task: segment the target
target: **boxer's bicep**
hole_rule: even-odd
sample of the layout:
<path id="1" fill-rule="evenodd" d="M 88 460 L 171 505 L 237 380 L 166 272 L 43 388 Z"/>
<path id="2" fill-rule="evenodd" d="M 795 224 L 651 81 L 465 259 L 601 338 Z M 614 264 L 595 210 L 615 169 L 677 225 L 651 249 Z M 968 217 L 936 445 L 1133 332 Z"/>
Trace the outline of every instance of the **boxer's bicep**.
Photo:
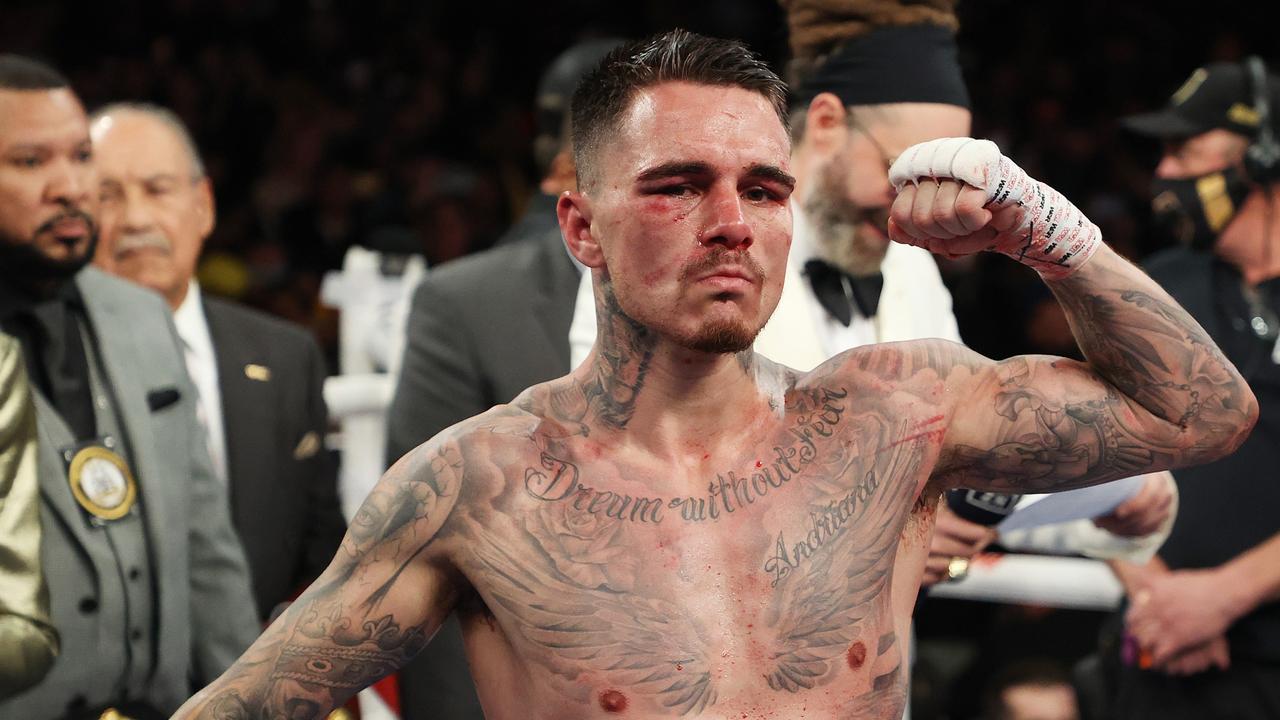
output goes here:
<path id="1" fill-rule="evenodd" d="M 1023 492 L 1051 492 L 1099 483 L 1178 465 L 1183 458 L 1186 438 L 1180 427 L 1154 416 L 1079 361 L 1046 356 L 1018 356 L 982 368 L 960 389 L 960 398 L 945 437 L 937 473 L 945 477 L 949 485 L 996 491 Z"/>

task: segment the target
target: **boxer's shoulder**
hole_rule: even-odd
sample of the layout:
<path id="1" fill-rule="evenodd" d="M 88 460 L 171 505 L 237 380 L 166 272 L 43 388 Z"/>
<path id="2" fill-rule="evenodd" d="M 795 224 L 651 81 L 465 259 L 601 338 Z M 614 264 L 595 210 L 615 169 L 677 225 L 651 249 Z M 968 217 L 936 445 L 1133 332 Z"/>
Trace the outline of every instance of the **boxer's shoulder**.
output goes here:
<path id="1" fill-rule="evenodd" d="M 929 339 L 872 344 L 851 349 L 834 356 L 804 376 L 800 386 L 838 383 L 863 387 L 869 392 L 882 392 L 887 393 L 921 384 L 945 383 L 974 374 L 991 362 L 961 344 L 943 339 Z"/>

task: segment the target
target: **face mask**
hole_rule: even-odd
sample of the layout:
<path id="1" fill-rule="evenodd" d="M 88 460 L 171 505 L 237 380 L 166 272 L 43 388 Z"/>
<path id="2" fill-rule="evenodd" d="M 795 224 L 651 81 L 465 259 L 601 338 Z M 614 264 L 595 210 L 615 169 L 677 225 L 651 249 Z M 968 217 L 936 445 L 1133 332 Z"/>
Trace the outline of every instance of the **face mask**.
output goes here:
<path id="1" fill-rule="evenodd" d="M 1218 236 L 1234 216 L 1251 190 L 1250 185 L 1238 168 L 1230 167 L 1225 170 L 1192 178 L 1178 179 L 1155 178 L 1152 182 L 1153 202 L 1153 221 L 1160 230 L 1183 245 L 1199 251 L 1212 248 Z"/>

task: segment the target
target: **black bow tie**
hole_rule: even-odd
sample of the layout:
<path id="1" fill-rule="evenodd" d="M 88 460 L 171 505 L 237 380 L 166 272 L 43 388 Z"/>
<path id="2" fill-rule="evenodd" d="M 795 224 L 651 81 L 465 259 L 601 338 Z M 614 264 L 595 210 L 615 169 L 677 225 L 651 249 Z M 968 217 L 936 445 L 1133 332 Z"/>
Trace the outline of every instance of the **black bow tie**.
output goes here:
<path id="1" fill-rule="evenodd" d="M 863 317 L 870 319 L 876 315 L 884 277 L 879 273 L 864 277 L 855 277 L 824 261 L 813 259 L 805 263 L 804 274 L 808 277 L 817 298 L 825 309 L 847 327 L 851 323 L 855 306 Z"/>

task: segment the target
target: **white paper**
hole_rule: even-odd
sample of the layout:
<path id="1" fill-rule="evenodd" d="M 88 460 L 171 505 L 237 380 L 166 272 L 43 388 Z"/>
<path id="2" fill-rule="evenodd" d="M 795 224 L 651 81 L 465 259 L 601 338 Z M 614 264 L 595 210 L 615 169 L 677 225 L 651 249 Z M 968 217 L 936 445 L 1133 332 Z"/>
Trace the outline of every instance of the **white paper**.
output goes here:
<path id="1" fill-rule="evenodd" d="M 1022 503 L 996 527 L 999 531 L 1004 532 L 1056 524 L 1081 519 L 1090 519 L 1108 514 L 1123 502 L 1136 494 L 1144 484 L 1146 476 L 1140 475 L 1090 487 L 1046 495 L 1032 503 Z"/>

